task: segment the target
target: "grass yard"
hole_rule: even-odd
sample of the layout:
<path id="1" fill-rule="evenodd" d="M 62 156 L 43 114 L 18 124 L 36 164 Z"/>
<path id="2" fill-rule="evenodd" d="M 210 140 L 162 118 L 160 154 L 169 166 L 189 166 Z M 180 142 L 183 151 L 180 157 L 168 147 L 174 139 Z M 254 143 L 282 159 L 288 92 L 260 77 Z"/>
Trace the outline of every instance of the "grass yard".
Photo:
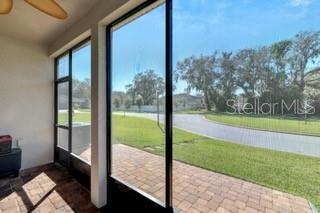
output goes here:
<path id="1" fill-rule="evenodd" d="M 91 115 L 89 111 L 88 112 L 74 113 L 73 116 L 73 122 L 78 122 L 91 123 Z M 64 112 L 63 113 L 59 113 L 58 118 L 58 124 L 62 125 L 66 125 L 68 122 L 68 114 Z"/>
<path id="2" fill-rule="evenodd" d="M 304 197 L 311 201 L 320 209 L 320 158 L 316 158 L 264 149 L 250 147 L 211 139 L 184 131 L 178 129 L 174 129 L 174 159 L 181 161 L 213 171 L 233 176 L 269 187 Z M 165 135 L 154 121 L 142 118 L 133 117 L 118 115 L 113 115 L 113 142 L 125 144 L 131 146 L 159 155 L 164 155 L 164 145 Z M 208 118 L 221 122 L 230 123 L 234 125 L 245 122 L 248 125 L 253 122 L 257 124 L 253 127 L 260 128 L 273 127 L 273 130 L 283 130 L 289 131 L 297 130 L 301 131 L 303 124 L 293 120 L 282 120 L 263 118 L 232 118 L 231 116 L 207 115 Z M 76 122 L 83 122 L 90 123 L 90 113 L 81 112 L 74 114 L 73 119 Z M 66 123 L 67 119 L 67 114 L 60 114 L 59 119 L 61 123 Z M 312 125 L 309 120 L 308 127 L 311 125 L 315 135 L 315 129 L 319 125 L 315 121 Z M 306 127 L 304 131 L 313 132 L 307 128 Z"/>
<path id="3" fill-rule="evenodd" d="M 178 129 L 174 129 L 174 159 L 181 161 L 213 171 L 237 177 L 269 187 L 304 197 L 308 199 L 320 209 L 320 158 L 316 158 L 264 149 L 256 148 L 210 139 L 183 131 Z M 113 143 L 120 143 L 139 148 L 162 156 L 164 152 L 164 135 L 155 122 L 147 119 L 117 115 L 113 115 L 114 128 L 113 131 Z"/>
<path id="4" fill-rule="evenodd" d="M 308 119 L 307 121 L 291 118 L 285 117 L 287 118 L 275 117 L 260 117 L 246 116 L 236 115 L 220 114 L 208 113 L 204 116 L 209 120 L 210 120 L 226 124 L 242 127 L 247 127 L 260 129 L 264 130 L 277 131 L 283 132 L 300 134 L 309 135 L 320 136 L 320 120 L 316 119 Z"/>

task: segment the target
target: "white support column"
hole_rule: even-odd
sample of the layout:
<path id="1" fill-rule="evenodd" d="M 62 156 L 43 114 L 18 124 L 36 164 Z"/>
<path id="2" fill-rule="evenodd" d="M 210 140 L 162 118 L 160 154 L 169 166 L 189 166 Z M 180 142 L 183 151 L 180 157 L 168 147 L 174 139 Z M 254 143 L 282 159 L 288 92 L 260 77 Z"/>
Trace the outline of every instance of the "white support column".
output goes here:
<path id="1" fill-rule="evenodd" d="M 91 199 L 94 205 L 95 205 L 99 208 L 106 205 L 106 139 L 106 49 L 105 26 L 96 25 L 91 28 L 92 67 L 92 116 L 91 139 L 92 143 L 91 150 Z"/>

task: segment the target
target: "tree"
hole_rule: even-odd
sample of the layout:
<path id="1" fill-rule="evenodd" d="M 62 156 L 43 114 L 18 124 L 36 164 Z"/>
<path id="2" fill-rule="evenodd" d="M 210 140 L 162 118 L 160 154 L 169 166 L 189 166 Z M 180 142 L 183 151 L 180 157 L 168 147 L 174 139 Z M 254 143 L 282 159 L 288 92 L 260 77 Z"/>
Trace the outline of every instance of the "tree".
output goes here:
<path id="1" fill-rule="evenodd" d="M 270 80 L 274 78 L 272 69 L 270 65 L 270 47 L 261 47 L 256 49 L 245 49 L 241 50 L 237 53 L 235 57 L 236 77 L 237 87 L 241 88 L 244 93 L 244 97 L 247 98 L 248 102 L 253 102 L 256 97 L 261 97 L 269 89 L 268 87 Z"/>
<path id="2" fill-rule="evenodd" d="M 304 98 L 304 91 L 306 86 L 319 86 L 312 83 L 312 81 L 307 81 L 306 76 L 310 74 L 307 69 L 308 63 L 315 63 L 318 58 L 320 54 L 320 31 L 312 32 L 314 31 L 306 31 L 300 33 L 296 35 L 294 40 L 290 58 L 291 66 L 291 72 L 294 84 L 298 87 L 300 95 L 300 99 L 303 100 Z"/>
<path id="3" fill-rule="evenodd" d="M 216 104 L 216 109 L 220 111 L 225 111 L 227 107 L 227 100 L 232 98 L 234 95 L 237 86 L 236 83 L 236 78 L 235 73 L 236 71 L 235 64 L 234 60 L 232 56 L 232 52 L 222 52 L 221 58 L 219 58 L 219 65 L 220 69 L 218 82 L 219 96 L 217 97 Z"/>
<path id="4" fill-rule="evenodd" d="M 203 93 L 206 107 L 210 112 L 214 103 L 213 99 L 216 94 L 215 85 L 218 75 L 215 71 L 217 64 L 217 60 L 216 53 L 212 54 L 214 55 L 208 56 L 204 56 L 202 55 L 199 57 L 192 56 L 181 61 L 177 63 L 177 66 L 175 72 L 175 76 L 176 80 L 180 79 L 186 81 L 188 85 L 187 88 L 187 92 L 190 92 L 192 90 Z"/>
<path id="5" fill-rule="evenodd" d="M 174 109 L 177 110 L 178 110 L 179 105 L 179 101 L 175 100 L 173 102 L 174 105 Z"/>
<path id="6" fill-rule="evenodd" d="M 125 112 L 126 112 L 127 110 L 128 112 L 131 107 L 132 101 L 128 99 L 126 99 L 124 103 L 126 111 L 125 109 L 124 114 L 125 117 Z"/>
<path id="7" fill-rule="evenodd" d="M 234 60 L 232 56 L 232 52 L 223 52 L 220 61 L 220 66 L 221 70 L 220 77 L 219 82 L 220 80 L 220 89 L 223 90 L 223 96 L 230 97 L 234 94 L 236 87 L 236 82 L 235 73 L 236 69 Z"/>
<path id="8" fill-rule="evenodd" d="M 120 107 L 120 100 L 117 98 L 115 98 L 113 103 L 115 107 L 115 108 L 119 109 Z"/>
<path id="9" fill-rule="evenodd" d="M 138 107 L 139 111 L 140 113 L 141 111 L 142 106 L 144 103 L 142 96 L 139 95 L 136 100 L 137 101 L 135 101 Z"/>
<path id="10" fill-rule="evenodd" d="M 141 96 L 145 105 L 152 105 L 155 99 L 160 96 L 164 94 L 165 84 L 163 78 L 158 75 L 154 70 L 147 70 L 147 71 L 136 74 L 133 81 L 133 84 L 128 85 L 126 86 L 127 92 L 132 98 L 132 100 L 138 101 L 137 100 L 136 98 L 139 94 Z"/>
<path id="11" fill-rule="evenodd" d="M 257 70 L 256 61 L 256 57 L 257 51 L 254 49 L 244 49 L 239 51 L 235 57 L 235 63 L 237 74 L 237 86 L 238 86 L 243 90 L 244 94 L 245 97 L 250 99 L 255 98 L 258 87 L 258 82 L 260 79 L 259 71 Z"/>
<path id="12" fill-rule="evenodd" d="M 131 101 L 130 100 L 126 100 L 125 102 L 125 106 L 126 110 L 129 110 L 131 107 Z"/>
<path id="13" fill-rule="evenodd" d="M 288 85 L 288 68 L 289 58 L 288 53 L 291 51 L 292 47 L 292 41 L 288 40 L 284 40 L 286 41 L 275 42 L 277 43 L 272 44 L 270 48 L 271 56 L 271 61 L 270 61 L 273 72 L 275 76 L 272 80 L 271 84 L 269 87 L 274 90 L 274 93 L 278 93 L 283 89 L 285 89 Z"/>
<path id="14" fill-rule="evenodd" d="M 286 40 L 278 42 L 277 42 L 271 45 L 270 49 L 271 53 L 271 62 L 274 68 L 274 71 L 278 74 L 282 73 L 281 74 L 281 76 L 282 78 L 286 76 L 286 68 L 288 64 L 289 60 L 288 54 L 292 48 L 292 46 L 293 42 L 290 40 Z"/>
<path id="15" fill-rule="evenodd" d="M 259 54 L 263 59 L 265 65 L 262 73 L 261 72 L 264 88 L 260 91 L 261 93 L 259 98 L 261 102 L 276 103 L 281 103 L 281 101 L 286 99 L 291 100 L 289 91 L 287 90 L 291 90 L 290 85 L 288 81 L 288 63 L 289 59 L 288 54 L 292 47 L 292 41 L 288 40 L 278 42 L 274 43 L 268 47 L 264 47 L 264 54 Z M 273 112 L 281 112 L 281 107 L 276 107 Z"/>
<path id="16" fill-rule="evenodd" d="M 320 97 L 320 31 L 307 31 L 297 34 L 293 39 L 276 42 L 270 45 L 254 48 L 249 48 L 240 50 L 234 54 L 230 52 L 223 52 L 219 56 L 216 51 L 214 54 L 207 56 L 192 56 L 178 62 L 174 73 L 176 81 L 181 80 L 187 82 L 187 87 L 186 92 L 200 92 L 203 97 L 206 108 L 210 111 L 214 106 L 216 111 L 225 111 L 227 100 L 234 98 L 241 89 L 246 102 L 253 103 L 257 97 L 262 103 L 280 103 L 284 101 L 291 103 L 298 100 L 301 110 L 305 105 L 307 99 L 317 99 L 314 97 Z M 309 103 L 320 109 L 320 102 L 312 101 Z M 272 113 L 278 113 L 282 110 L 278 107 Z M 294 109 L 290 109 L 287 113 L 294 113 Z"/>
<path id="17" fill-rule="evenodd" d="M 84 103 L 87 108 L 90 107 L 91 103 L 91 83 L 90 79 L 87 78 L 83 80 L 73 79 L 72 82 L 72 90 L 73 96 L 74 98 L 78 98 L 84 100 Z"/>
<path id="18" fill-rule="evenodd" d="M 137 93 L 135 88 L 133 84 L 129 84 L 125 86 L 126 90 L 126 94 L 130 97 L 131 97 L 131 104 L 133 105 L 135 104 L 136 94 Z"/>

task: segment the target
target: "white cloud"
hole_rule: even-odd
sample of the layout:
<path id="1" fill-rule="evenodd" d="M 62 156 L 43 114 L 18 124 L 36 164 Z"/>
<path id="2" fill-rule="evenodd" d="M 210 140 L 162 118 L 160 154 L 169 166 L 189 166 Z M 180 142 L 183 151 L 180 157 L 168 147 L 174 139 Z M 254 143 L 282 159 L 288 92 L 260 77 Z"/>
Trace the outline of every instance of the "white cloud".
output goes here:
<path id="1" fill-rule="evenodd" d="M 302 7 L 309 6 L 312 2 L 312 0 L 290 0 L 290 4 L 295 7 L 304 6 Z"/>

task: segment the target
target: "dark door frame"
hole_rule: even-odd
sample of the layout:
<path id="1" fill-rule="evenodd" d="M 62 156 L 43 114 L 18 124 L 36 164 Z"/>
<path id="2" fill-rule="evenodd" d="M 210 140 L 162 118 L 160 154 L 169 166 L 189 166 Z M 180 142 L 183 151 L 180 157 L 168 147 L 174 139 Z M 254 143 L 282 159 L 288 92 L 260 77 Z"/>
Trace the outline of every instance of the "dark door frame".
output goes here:
<path id="1" fill-rule="evenodd" d="M 130 11 L 113 22 L 106 27 L 106 81 L 107 89 L 106 105 L 107 111 L 106 115 L 107 121 L 106 130 L 107 134 L 106 139 L 107 154 L 106 152 L 107 180 L 107 193 L 108 205 L 112 204 L 112 197 L 114 192 L 110 190 L 113 189 L 115 184 L 121 185 L 121 187 L 126 187 L 135 192 L 137 196 L 141 196 L 159 206 L 169 212 L 173 212 L 172 193 L 172 169 L 173 155 L 172 153 L 173 149 L 172 142 L 173 138 L 172 111 L 173 113 L 172 98 L 173 85 L 172 68 L 172 0 L 165 0 L 165 53 L 165 64 L 166 95 L 165 128 L 166 138 L 165 145 L 165 204 L 158 202 L 157 200 L 133 186 L 130 186 L 126 183 L 124 183 L 112 176 L 112 134 L 112 108 L 112 99 L 111 101 L 112 92 L 112 28 L 124 21 L 132 17 L 144 9 L 160 1 L 156 0 L 148 0 Z"/>
<path id="2" fill-rule="evenodd" d="M 91 40 L 91 37 L 88 37 L 60 55 L 55 58 L 54 67 L 54 129 L 54 162 L 58 162 L 64 166 L 83 184 L 88 188 L 90 188 L 90 165 L 86 162 L 76 157 L 72 153 L 72 68 L 72 54 L 74 50 L 80 47 Z M 68 83 L 68 125 L 58 125 L 58 85 L 63 83 Z M 68 56 L 68 75 L 58 78 L 58 60 L 64 56 Z M 59 127 L 60 129 L 68 130 L 68 150 L 62 148 L 58 146 L 58 138 L 57 136 Z"/>

